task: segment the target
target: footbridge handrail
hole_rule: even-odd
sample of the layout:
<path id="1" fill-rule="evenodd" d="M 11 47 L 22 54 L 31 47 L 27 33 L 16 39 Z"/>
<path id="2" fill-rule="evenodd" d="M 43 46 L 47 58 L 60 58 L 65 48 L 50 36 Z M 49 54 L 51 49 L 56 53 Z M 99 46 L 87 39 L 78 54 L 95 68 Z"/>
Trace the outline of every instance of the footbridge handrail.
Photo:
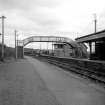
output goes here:
<path id="1" fill-rule="evenodd" d="M 52 36 L 32 36 L 30 37 L 23 39 L 25 40 L 20 40 L 18 41 L 19 45 L 22 45 L 23 43 L 23 47 L 24 46 L 31 42 L 55 42 L 66 43 L 70 43 L 75 46 L 74 41 L 71 39 L 66 37 Z"/>

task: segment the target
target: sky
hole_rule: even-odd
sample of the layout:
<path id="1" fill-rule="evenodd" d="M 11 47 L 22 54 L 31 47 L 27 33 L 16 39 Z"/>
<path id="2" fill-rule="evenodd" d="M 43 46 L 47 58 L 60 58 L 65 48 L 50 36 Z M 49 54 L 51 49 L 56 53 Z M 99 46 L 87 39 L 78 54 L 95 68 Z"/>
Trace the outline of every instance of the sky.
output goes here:
<path id="1" fill-rule="evenodd" d="M 14 30 L 16 30 L 18 31 L 19 39 L 23 39 L 34 35 L 52 35 L 68 37 L 72 39 L 74 39 L 77 37 L 83 36 L 94 32 L 94 14 L 98 15 L 97 16 L 97 31 L 99 31 L 105 29 L 105 0 L 19 0 L 0 0 L 0 16 L 4 15 L 5 17 L 6 15 L 5 24 L 5 43 L 9 46 L 14 46 Z M 1 20 L 0 22 L 0 33 L 1 31 Z"/>

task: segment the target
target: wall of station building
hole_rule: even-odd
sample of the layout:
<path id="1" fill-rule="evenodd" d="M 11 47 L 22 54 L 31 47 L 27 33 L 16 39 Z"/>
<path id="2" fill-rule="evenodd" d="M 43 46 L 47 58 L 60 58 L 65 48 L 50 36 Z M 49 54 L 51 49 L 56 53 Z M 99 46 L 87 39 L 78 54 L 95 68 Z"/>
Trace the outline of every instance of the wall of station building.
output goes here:
<path id="1" fill-rule="evenodd" d="M 17 56 L 19 58 L 24 58 L 24 47 L 22 46 L 17 46 L 17 53 L 18 51 Z"/>
<path id="2" fill-rule="evenodd" d="M 91 54 L 91 59 L 105 60 L 105 39 L 101 39 L 103 40 L 96 41 L 94 46 L 95 48 L 94 47 L 95 51 Z"/>
<path id="3" fill-rule="evenodd" d="M 89 59 L 94 60 L 105 60 L 105 30 L 104 30 L 94 33 L 84 36 L 74 39 L 79 43 L 86 43 L 87 47 L 88 45 L 88 50 L 87 50 L 89 55 Z"/>
<path id="4" fill-rule="evenodd" d="M 64 44 L 54 44 L 54 56 L 65 57 L 75 56 L 74 50 L 70 45 Z"/>

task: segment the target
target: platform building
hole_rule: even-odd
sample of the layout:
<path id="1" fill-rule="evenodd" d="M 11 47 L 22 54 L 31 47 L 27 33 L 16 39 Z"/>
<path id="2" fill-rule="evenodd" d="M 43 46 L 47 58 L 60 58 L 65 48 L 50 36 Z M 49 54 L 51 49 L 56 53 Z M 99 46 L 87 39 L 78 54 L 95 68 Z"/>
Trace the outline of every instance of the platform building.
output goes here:
<path id="1" fill-rule="evenodd" d="M 73 56 L 74 52 L 73 48 L 71 46 L 64 43 L 57 43 L 53 44 L 54 46 L 54 56 L 64 57 L 68 57 Z"/>
<path id="2" fill-rule="evenodd" d="M 79 43 L 83 43 L 87 45 L 88 45 L 89 49 L 89 56 L 90 54 L 89 58 L 93 60 L 105 60 L 105 30 L 104 30 L 94 33 L 84 36 L 77 38 L 76 39 L 77 42 Z"/>

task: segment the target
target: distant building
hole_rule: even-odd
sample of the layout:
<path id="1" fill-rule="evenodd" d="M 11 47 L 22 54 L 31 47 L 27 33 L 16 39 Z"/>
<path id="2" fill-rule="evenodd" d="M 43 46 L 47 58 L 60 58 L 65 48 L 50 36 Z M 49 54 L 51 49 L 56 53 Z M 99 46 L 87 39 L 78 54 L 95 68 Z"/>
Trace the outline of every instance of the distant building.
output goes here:
<path id="1" fill-rule="evenodd" d="M 74 55 L 74 49 L 72 48 L 73 47 L 65 43 L 55 43 L 54 46 L 54 56 L 65 57 L 75 56 Z"/>

